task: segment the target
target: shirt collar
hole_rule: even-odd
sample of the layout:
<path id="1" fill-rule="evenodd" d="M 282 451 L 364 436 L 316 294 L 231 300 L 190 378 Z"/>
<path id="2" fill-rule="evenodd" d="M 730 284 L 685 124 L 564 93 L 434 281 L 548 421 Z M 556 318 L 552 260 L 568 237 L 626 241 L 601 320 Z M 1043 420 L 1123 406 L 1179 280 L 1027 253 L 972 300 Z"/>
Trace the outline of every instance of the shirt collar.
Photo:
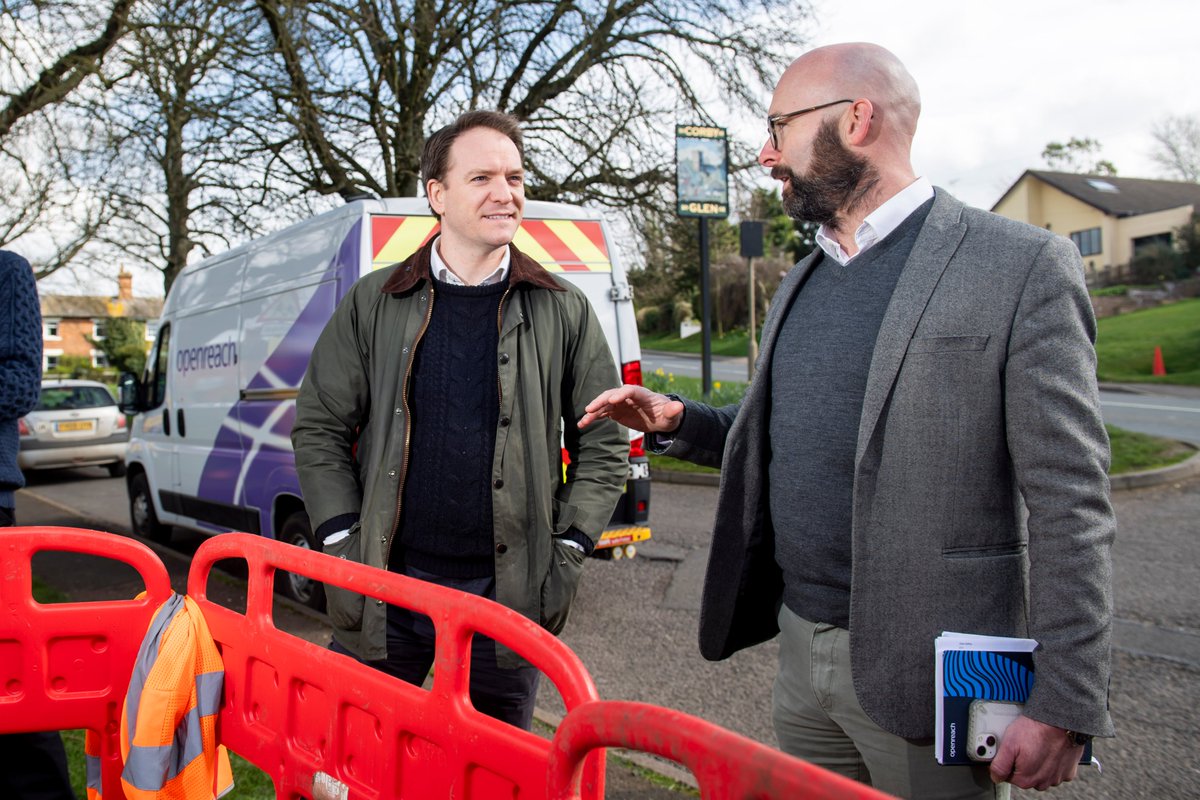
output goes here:
<path id="1" fill-rule="evenodd" d="M 444 283 L 461 286 L 467 285 L 461 278 L 450 269 L 440 255 L 437 245 L 440 236 L 434 240 L 430 255 L 431 263 L 431 270 L 434 278 Z M 509 247 L 505 247 L 501 260 L 497 269 L 482 280 L 476 285 L 489 285 L 505 281 L 509 269 L 511 256 Z"/>
<path id="2" fill-rule="evenodd" d="M 854 237 L 858 250 L 855 256 L 849 256 L 839 243 L 823 225 L 818 229 L 815 240 L 826 255 L 843 265 L 882 240 L 893 231 L 918 208 L 934 195 L 934 190 L 928 178 L 920 177 L 867 215 L 856 231 Z"/>

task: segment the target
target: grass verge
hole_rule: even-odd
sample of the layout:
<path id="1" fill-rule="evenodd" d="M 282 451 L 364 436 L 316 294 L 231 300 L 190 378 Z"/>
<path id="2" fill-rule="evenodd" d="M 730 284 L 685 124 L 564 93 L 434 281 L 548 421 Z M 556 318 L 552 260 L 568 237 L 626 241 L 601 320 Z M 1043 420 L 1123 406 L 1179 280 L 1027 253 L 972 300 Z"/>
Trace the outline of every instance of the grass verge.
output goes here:
<path id="1" fill-rule="evenodd" d="M 1112 463 L 1108 474 L 1113 475 L 1164 467 L 1181 462 L 1193 454 L 1195 450 L 1178 442 L 1109 426 L 1106 426 L 1110 438 L 1112 450 Z"/>
<path id="2" fill-rule="evenodd" d="M 1098 360 L 1098 376 L 1101 381 L 1160 383 L 1200 386 L 1200 297 L 1099 320 L 1096 348 Z M 1152 376 L 1155 347 L 1161 347 L 1166 376 Z"/>
<path id="3" fill-rule="evenodd" d="M 254 765 L 234 753 L 230 753 L 232 770 L 235 784 L 231 792 L 223 796 L 223 800 L 274 800 L 276 793 L 272 780 Z M 72 785 L 78 798 L 86 797 L 86 771 L 84 746 L 85 730 L 71 730 L 61 732 L 67 756 Z"/>
<path id="4" fill-rule="evenodd" d="M 643 335 L 639 336 L 641 349 L 670 352 L 700 354 L 703 346 L 702 334 L 697 334 L 681 339 L 676 333 Z M 744 329 L 728 333 L 723 337 L 711 336 L 712 351 L 714 355 L 743 357 L 748 354 L 748 338 Z"/>

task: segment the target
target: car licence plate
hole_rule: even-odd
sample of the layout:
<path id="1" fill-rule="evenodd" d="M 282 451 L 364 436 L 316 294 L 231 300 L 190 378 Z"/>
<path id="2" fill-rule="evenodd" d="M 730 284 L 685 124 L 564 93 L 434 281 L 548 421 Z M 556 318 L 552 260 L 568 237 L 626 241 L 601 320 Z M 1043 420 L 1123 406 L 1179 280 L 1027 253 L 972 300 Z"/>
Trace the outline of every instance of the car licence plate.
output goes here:
<path id="1" fill-rule="evenodd" d="M 56 422 L 55 426 L 56 432 L 69 432 L 92 431 L 95 424 L 94 420 L 75 420 L 71 421 Z"/>

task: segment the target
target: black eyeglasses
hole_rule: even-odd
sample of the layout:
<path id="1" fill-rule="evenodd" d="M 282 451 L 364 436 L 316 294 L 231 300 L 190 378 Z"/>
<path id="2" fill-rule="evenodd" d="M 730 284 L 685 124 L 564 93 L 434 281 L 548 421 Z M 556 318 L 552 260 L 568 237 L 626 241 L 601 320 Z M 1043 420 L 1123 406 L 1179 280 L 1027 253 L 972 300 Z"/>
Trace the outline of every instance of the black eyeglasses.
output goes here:
<path id="1" fill-rule="evenodd" d="M 795 117 L 842 103 L 854 103 L 852 99 L 841 99 L 795 111 L 773 115 L 767 117 L 767 128 L 772 147 L 778 151 L 778 129 L 781 123 L 785 122 Z"/>

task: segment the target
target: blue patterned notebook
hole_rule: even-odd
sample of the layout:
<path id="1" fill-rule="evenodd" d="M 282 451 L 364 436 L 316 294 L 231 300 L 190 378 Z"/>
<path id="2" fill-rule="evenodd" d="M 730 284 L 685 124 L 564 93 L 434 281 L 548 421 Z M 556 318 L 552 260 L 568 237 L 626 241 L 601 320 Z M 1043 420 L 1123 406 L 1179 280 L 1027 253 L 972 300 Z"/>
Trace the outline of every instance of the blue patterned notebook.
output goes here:
<path id="1" fill-rule="evenodd" d="M 935 669 L 935 751 L 940 764 L 968 764 L 988 762 L 994 757 L 1007 726 L 1017 717 L 1032 688 L 1034 679 L 1033 651 L 1038 647 L 1034 640 L 946 632 L 935 639 L 936 664 Z M 1091 762 L 1091 744 L 1086 747 L 1081 763 Z"/>

